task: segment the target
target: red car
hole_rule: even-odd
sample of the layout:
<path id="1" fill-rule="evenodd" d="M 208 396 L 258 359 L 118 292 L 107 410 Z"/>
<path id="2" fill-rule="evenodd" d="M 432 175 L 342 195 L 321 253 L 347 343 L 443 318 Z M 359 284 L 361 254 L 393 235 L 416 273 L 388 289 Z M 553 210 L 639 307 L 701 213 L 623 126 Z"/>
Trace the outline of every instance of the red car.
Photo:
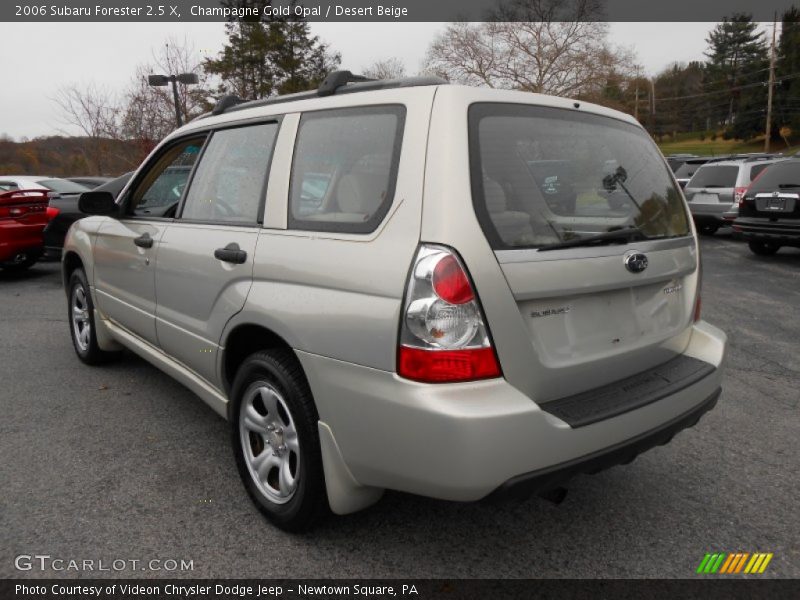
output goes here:
<path id="1" fill-rule="evenodd" d="M 49 190 L 16 190 L 0 194 L 0 269 L 13 270 L 25 270 L 36 262 L 43 253 L 43 241 L 42 232 L 48 220 L 47 209 L 49 198 Z"/>

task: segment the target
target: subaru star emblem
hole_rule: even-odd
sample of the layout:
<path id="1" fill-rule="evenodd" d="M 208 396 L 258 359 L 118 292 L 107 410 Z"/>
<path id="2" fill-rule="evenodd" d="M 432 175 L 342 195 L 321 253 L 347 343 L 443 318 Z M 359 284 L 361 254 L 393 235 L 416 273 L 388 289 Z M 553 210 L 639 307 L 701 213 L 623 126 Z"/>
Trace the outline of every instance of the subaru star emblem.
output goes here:
<path id="1" fill-rule="evenodd" d="M 632 252 L 625 255 L 624 262 L 625 266 L 631 273 L 639 273 L 645 270 L 648 265 L 648 260 L 645 254 L 636 252 Z"/>

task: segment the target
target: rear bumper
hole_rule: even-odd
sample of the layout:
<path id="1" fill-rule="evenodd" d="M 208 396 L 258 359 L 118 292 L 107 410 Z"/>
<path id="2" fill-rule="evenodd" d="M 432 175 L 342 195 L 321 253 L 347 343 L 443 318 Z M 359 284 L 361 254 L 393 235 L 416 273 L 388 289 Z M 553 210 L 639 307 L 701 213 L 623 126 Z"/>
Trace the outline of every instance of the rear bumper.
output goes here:
<path id="1" fill-rule="evenodd" d="M 735 204 L 698 204 L 689 203 L 691 213 L 695 221 L 699 223 L 707 223 L 728 224 L 736 218 L 738 214 L 738 206 Z"/>
<path id="2" fill-rule="evenodd" d="M 747 240 L 751 240 L 770 241 L 790 245 L 796 245 L 800 244 L 800 219 L 781 219 L 773 221 L 766 218 L 755 218 L 750 217 L 736 219 L 733 224 L 734 230 Z"/>
<path id="3" fill-rule="evenodd" d="M 528 486 L 558 485 L 571 474 L 613 464 L 665 441 L 681 429 L 689 426 L 713 406 L 720 389 L 726 339 L 723 332 L 703 322 L 695 324 L 686 354 L 711 366 L 702 376 L 667 395 L 608 418 L 574 427 L 544 409 L 503 379 L 464 384 L 426 385 L 404 380 L 394 374 L 301 352 L 297 352 L 308 376 L 322 421 L 329 427 L 354 480 L 363 486 L 393 489 L 442 499 L 466 501 L 477 500 L 519 481 L 534 481 Z"/>

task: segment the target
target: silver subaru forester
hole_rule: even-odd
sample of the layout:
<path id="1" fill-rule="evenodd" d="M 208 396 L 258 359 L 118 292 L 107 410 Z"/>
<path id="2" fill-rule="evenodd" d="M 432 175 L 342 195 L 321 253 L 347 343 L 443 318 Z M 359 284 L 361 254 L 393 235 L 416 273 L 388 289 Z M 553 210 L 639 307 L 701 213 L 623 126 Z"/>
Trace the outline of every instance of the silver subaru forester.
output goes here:
<path id="1" fill-rule="evenodd" d="M 342 70 L 331 74 L 316 91 L 248 102 L 226 96 L 211 113 L 174 132 L 152 152 L 116 199 L 107 192 L 85 192 L 79 206 L 90 216 L 71 226 L 62 259 L 71 335 L 79 359 L 99 365 L 127 347 L 181 382 L 230 422 L 236 464 L 247 491 L 265 515 L 284 530 L 304 530 L 329 510 L 344 515 L 377 502 L 385 488 L 463 502 L 510 494 L 553 494 L 572 476 L 626 462 L 695 423 L 719 398 L 726 337 L 700 318 L 700 262 L 696 235 L 683 197 L 662 155 L 640 125 L 628 115 L 584 102 L 527 93 L 454 86 L 432 77 L 369 82 Z"/>

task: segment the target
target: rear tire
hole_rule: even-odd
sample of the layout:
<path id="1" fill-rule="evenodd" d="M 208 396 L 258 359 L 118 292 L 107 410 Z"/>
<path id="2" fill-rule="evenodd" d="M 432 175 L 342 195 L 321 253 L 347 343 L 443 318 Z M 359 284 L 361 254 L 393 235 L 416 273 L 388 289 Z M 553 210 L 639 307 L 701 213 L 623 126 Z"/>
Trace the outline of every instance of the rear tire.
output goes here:
<path id="1" fill-rule="evenodd" d="M 781 246 L 773 242 L 767 242 L 754 240 L 747 243 L 750 249 L 754 254 L 762 256 L 770 256 L 776 254 Z"/>
<path id="2" fill-rule="evenodd" d="M 70 274 L 68 292 L 68 319 L 73 346 L 79 359 L 86 364 L 93 366 L 103 364 L 117 357 L 120 353 L 104 351 L 99 347 L 96 336 L 95 321 L 95 312 L 86 275 L 82 268 L 78 268 Z"/>
<path id="3" fill-rule="evenodd" d="M 719 228 L 719 224 L 703 224 L 698 226 L 698 230 L 701 235 L 709 236 L 713 235 L 717 232 Z"/>
<path id="4" fill-rule="evenodd" d="M 249 495 L 258 508 L 274 524 L 285 531 L 298 532 L 307 530 L 329 511 L 322 462 L 318 428 L 318 415 L 311 392 L 299 362 L 291 351 L 280 349 L 257 352 L 247 358 L 237 372 L 232 389 L 231 433 L 233 450 L 238 472 Z"/>

